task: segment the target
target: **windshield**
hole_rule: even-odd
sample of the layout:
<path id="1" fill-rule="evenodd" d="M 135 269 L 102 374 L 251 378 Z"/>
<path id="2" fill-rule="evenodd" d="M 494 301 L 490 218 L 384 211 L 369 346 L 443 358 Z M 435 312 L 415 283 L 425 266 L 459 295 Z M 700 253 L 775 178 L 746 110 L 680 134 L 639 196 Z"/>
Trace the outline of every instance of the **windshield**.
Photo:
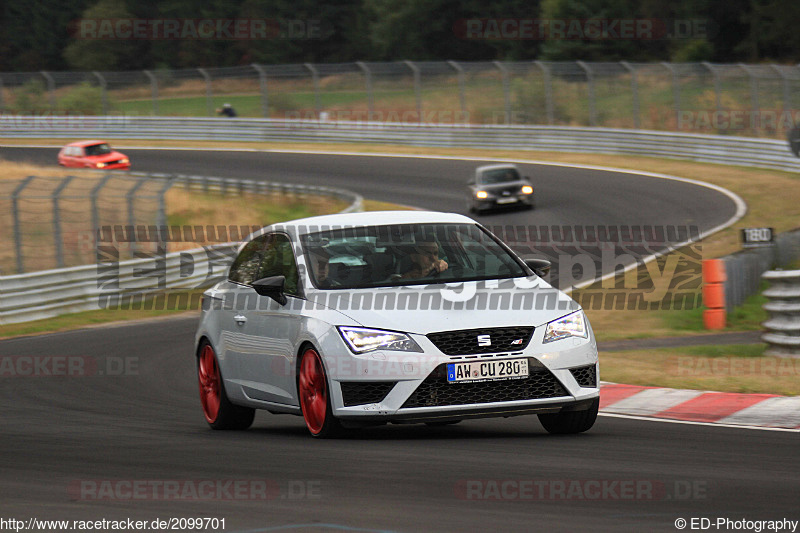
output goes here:
<path id="1" fill-rule="evenodd" d="M 108 154 L 112 151 L 109 145 L 105 143 L 100 144 L 87 146 L 86 145 L 85 152 L 87 156 L 95 156 Z"/>
<path id="2" fill-rule="evenodd" d="M 407 224 L 337 229 L 305 234 L 301 238 L 312 281 L 317 288 L 327 289 L 380 287 L 512 278 L 528 276 L 527 270 L 490 234 L 475 224 Z"/>
<path id="3" fill-rule="evenodd" d="M 512 168 L 500 168 L 502 169 L 487 170 L 482 173 L 481 183 L 488 184 L 495 184 L 519 181 L 521 180 L 520 176 L 516 169 Z"/>

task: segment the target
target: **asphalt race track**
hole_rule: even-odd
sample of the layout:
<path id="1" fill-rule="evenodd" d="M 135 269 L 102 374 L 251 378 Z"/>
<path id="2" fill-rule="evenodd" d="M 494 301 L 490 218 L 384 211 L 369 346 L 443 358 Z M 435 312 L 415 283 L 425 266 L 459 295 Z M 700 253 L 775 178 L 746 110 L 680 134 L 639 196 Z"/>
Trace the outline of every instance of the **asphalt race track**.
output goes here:
<path id="1" fill-rule="evenodd" d="M 21 372 L 0 378 L 0 519 L 151 520 L 185 517 L 224 518 L 227 531 L 676 531 L 676 519 L 799 520 L 800 483 L 797 433 L 656 422 L 604 417 L 587 434 L 560 437 L 547 435 L 535 417 L 468 421 L 449 427 L 387 426 L 356 431 L 343 440 L 320 441 L 309 438 L 301 418 L 258 413 L 253 428 L 245 432 L 216 432 L 207 428 L 199 404 L 192 342 L 196 318 L 183 316 L 156 321 L 0 341 L 0 355 L 17 363 L 28 358 L 77 365 L 71 376 L 30 377 Z M 464 212 L 461 185 L 477 163 L 439 160 L 262 153 L 128 151 L 136 170 L 232 176 L 345 187 L 371 198 Z M 539 200 L 536 210 L 489 215 L 480 220 L 487 224 L 693 224 L 705 229 L 728 221 L 736 210 L 732 201 L 720 193 L 688 184 L 622 174 L 556 167 L 522 166 L 533 179 Z M 2 149 L 3 157 L 52 163 L 56 150 Z"/>

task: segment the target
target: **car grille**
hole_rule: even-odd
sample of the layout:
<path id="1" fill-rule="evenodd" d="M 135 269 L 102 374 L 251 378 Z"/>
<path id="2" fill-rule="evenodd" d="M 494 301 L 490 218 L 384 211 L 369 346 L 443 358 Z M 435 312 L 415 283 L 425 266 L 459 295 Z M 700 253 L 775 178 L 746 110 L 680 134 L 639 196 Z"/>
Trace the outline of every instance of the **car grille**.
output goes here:
<path id="1" fill-rule="evenodd" d="M 486 328 L 481 329 L 459 330 L 433 333 L 426 335 L 440 351 L 447 355 L 467 355 L 517 351 L 521 350 L 527 346 L 535 328 L 526 326 L 520 327 Z M 488 335 L 491 344 L 487 346 L 480 346 L 478 337 Z"/>
<path id="2" fill-rule="evenodd" d="M 467 383 L 448 383 L 446 376 L 446 363 L 438 366 L 403 404 L 403 408 L 425 407 L 472 404 L 550 398 L 569 396 L 567 391 L 551 372 L 534 359 L 529 358 L 529 378 L 503 381 L 487 381 Z"/>
<path id="3" fill-rule="evenodd" d="M 517 185 L 512 187 L 505 187 L 499 190 L 493 191 L 497 196 L 512 196 L 520 193 L 521 187 Z"/>
<path id="4" fill-rule="evenodd" d="M 360 382 L 340 382 L 341 386 L 343 401 L 345 407 L 375 403 L 381 402 L 397 382 Z"/>
<path id="5" fill-rule="evenodd" d="M 588 366 L 572 368 L 570 371 L 577 382 L 582 387 L 597 387 L 596 366 L 593 364 Z"/>

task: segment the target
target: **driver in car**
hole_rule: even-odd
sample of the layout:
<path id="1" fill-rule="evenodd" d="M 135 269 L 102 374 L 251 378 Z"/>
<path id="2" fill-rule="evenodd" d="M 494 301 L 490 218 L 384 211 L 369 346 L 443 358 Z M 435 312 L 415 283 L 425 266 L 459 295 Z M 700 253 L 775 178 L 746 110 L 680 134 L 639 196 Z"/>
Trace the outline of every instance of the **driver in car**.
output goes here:
<path id="1" fill-rule="evenodd" d="M 413 249 L 409 256 L 412 263 L 412 267 L 404 273 L 402 273 L 400 279 L 417 279 L 443 272 L 448 269 L 448 263 L 442 259 L 439 259 L 439 248 L 437 243 L 433 240 L 430 240 L 422 242 L 418 242 Z"/>

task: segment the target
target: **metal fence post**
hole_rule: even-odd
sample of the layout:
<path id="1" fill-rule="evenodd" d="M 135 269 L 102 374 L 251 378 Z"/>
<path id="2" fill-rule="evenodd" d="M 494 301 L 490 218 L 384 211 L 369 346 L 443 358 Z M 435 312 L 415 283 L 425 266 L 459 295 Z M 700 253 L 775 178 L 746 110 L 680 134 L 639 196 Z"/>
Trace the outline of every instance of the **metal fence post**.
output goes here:
<path id="1" fill-rule="evenodd" d="M 506 124 L 511 124 L 511 114 L 510 91 L 508 75 L 508 70 L 500 61 L 493 61 L 493 64 L 500 70 L 502 77 L 502 82 L 504 97 L 504 111 L 506 119 Z"/>
<path id="2" fill-rule="evenodd" d="M 412 61 L 406 60 L 404 62 L 409 68 L 413 73 L 416 107 L 418 115 L 418 122 L 422 123 L 423 119 L 422 112 L 421 87 L 421 75 L 420 70 Z"/>
<path id="3" fill-rule="evenodd" d="M 266 73 L 262 66 L 255 63 L 251 64 L 251 65 L 257 72 L 259 76 L 261 97 L 262 109 L 262 113 L 264 118 L 269 118 L 268 97 L 268 93 L 267 78 Z"/>
<path id="4" fill-rule="evenodd" d="M 158 199 L 157 226 L 159 229 L 159 235 L 162 236 L 169 231 L 167 227 L 166 202 L 165 197 L 166 193 L 174 184 L 176 177 L 173 175 L 167 175 L 164 186 L 157 191 Z M 158 246 L 163 249 L 166 254 L 167 251 L 167 240 L 163 238 L 159 238 Z"/>
<path id="5" fill-rule="evenodd" d="M 783 96 L 783 106 L 784 118 L 788 120 L 790 116 L 790 90 L 789 79 L 779 67 L 773 64 L 768 65 L 779 74 L 782 80 Z"/>
<path id="6" fill-rule="evenodd" d="M 28 186 L 35 176 L 28 176 L 11 192 L 12 210 L 12 214 L 14 229 L 14 236 L 17 270 L 19 274 L 24 273 L 24 264 L 22 246 L 22 237 L 18 201 L 20 193 Z"/>
<path id="7" fill-rule="evenodd" d="M 101 92 L 102 110 L 103 115 L 108 115 L 109 108 L 108 103 L 107 87 L 107 83 L 104 77 L 97 71 L 93 71 L 93 75 L 97 78 L 101 88 Z"/>
<path id="8" fill-rule="evenodd" d="M 631 76 L 632 104 L 632 111 L 635 129 L 640 129 L 640 110 L 639 97 L 637 73 L 636 69 L 631 64 L 626 61 L 621 61 L 620 64 L 627 69 Z"/>
<path id="9" fill-rule="evenodd" d="M 314 65 L 310 63 L 304 63 L 304 66 L 310 71 L 312 78 L 314 94 L 314 100 L 315 116 L 319 119 L 321 110 L 319 90 L 319 80 L 318 71 Z"/>
<path id="10" fill-rule="evenodd" d="M 100 180 L 98 184 L 93 187 L 90 192 L 92 230 L 96 239 L 99 234 L 100 225 L 99 216 L 99 212 L 97 202 L 101 190 L 113 176 L 110 172 L 107 172 L 104 177 Z"/>
<path id="11" fill-rule="evenodd" d="M 468 117 L 465 100 L 465 73 L 463 68 L 455 61 L 448 61 L 448 64 L 456 71 L 458 76 L 459 92 L 459 99 L 460 107 L 462 114 L 465 123 L 469 122 Z"/>
<path id="12" fill-rule="evenodd" d="M 140 178 L 135 184 L 125 195 L 127 204 L 128 214 L 128 223 L 131 228 L 131 237 L 130 248 L 132 257 L 136 252 L 138 247 L 137 243 L 135 223 L 136 223 L 135 214 L 135 196 L 138 189 L 148 182 L 149 178 Z"/>
<path id="13" fill-rule="evenodd" d="M 597 124 L 597 120 L 595 100 L 595 96 L 593 72 L 585 62 L 581 61 L 577 61 L 577 64 L 585 71 L 587 80 L 588 101 L 589 105 L 590 125 L 594 128 Z"/>
<path id="14" fill-rule="evenodd" d="M 681 122 L 680 117 L 680 86 L 677 71 L 672 64 L 665 62 L 660 63 L 672 74 L 674 107 L 676 124 L 675 129 L 679 131 Z"/>
<path id="15" fill-rule="evenodd" d="M 722 111 L 721 96 L 721 82 L 718 71 L 711 63 L 707 62 L 702 62 L 702 65 L 711 72 L 714 78 L 715 100 L 717 114 Z"/>
<path id="16" fill-rule="evenodd" d="M 552 91 L 552 77 L 549 68 L 541 61 L 538 60 L 533 63 L 542 70 L 544 79 L 545 93 L 546 110 L 548 122 L 548 125 L 554 125 L 554 107 Z"/>
<path id="17" fill-rule="evenodd" d="M 49 101 L 50 112 L 55 112 L 56 107 L 55 96 L 55 83 L 53 78 L 48 72 L 44 71 L 40 71 L 40 72 L 47 82 Z"/>
<path id="18" fill-rule="evenodd" d="M 144 74 L 148 77 L 151 83 L 152 100 L 153 110 L 153 115 L 158 117 L 158 84 L 157 79 L 153 73 L 148 70 L 143 70 Z"/>
<path id="19" fill-rule="evenodd" d="M 60 214 L 59 197 L 63 191 L 74 178 L 74 176 L 69 176 L 64 178 L 54 191 L 51 197 L 53 204 L 53 220 L 54 242 L 56 253 L 57 268 L 64 268 L 63 245 L 63 241 Z"/>
<path id="20" fill-rule="evenodd" d="M 368 101 L 368 111 L 367 122 L 371 121 L 373 116 L 374 110 L 374 100 L 372 82 L 372 76 L 371 71 L 367 65 L 363 62 L 359 61 L 355 64 L 363 71 L 365 78 L 365 87 L 367 95 Z"/>
<path id="21" fill-rule="evenodd" d="M 205 69 L 201 68 L 197 68 L 198 72 L 202 75 L 205 81 L 206 91 L 206 98 L 207 116 L 213 116 L 213 103 L 212 82 L 211 77 Z"/>
<path id="22" fill-rule="evenodd" d="M 752 108 L 750 114 L 750 127 L 754 130 L 760 129 L 760 120 L 756 119 L 760 116 L 758 90 L 758 81 L 755 75 L 750 68 L 750 67 L 742 63 L 737 64 L 748 76 L 750 82 L 751 98 L 751 104 Z"/>

